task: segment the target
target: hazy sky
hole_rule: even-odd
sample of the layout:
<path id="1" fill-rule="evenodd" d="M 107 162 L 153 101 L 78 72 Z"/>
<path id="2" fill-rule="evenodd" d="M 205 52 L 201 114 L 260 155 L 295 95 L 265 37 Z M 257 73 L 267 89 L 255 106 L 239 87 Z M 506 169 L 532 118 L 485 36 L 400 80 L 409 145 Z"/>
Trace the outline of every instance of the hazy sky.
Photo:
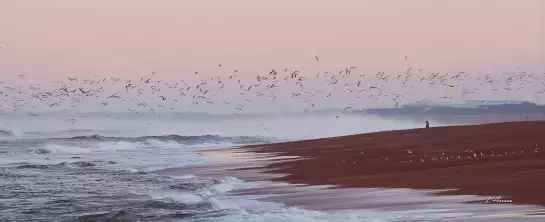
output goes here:
<path id="1" fill-rule="evenodd" d="M 0 52 L 0 75 L 23 73 L 48 77 L 58 75 L 87 75 L 99 73 L 116 73 L 122 75 L 160 71 L 167 73 L 181 73 L 188 70 L 205 70 L 222 62 L 226 67 L 253 70 L 283 66 L 306 68 L 310 66 L 314 55 L 320 55 L 323 68 L 341 68 L 348 64 L 380 68 L 398 65 L 407 54 L 413 64 L 431 69 L 506 69 L 518 66 L 532 69 L 545 61 L 543 54 L 545 25 L 543 0 L 376 0 L 372 1 L 360 0 L 329 1 L 319 0 L 280 0 L 270 1 L 240 0 L 218 1 L 206 0 L 194 1 L 172 0 L 153 1 L 135 0 L 95 0 L 91 1 L 69 0 L 27 1 L 0 0 L 0 44 L 3 48 Z"/>
<path id="2" fill-rule="evenodd" d="M 22 73 L 39 81 L 71 76 L 114 75 L 127 77 L 144 75 L 154 71 L 166 77 L 183 77 L 195 71 L 216 72 L 218 63 L 223 63 L 226 70 L 239 69 L 255 76 L 253 72 L 285 67 L 312 70 L 340 69 L 350 65 L 366 68 L 386 69 L 406 66 L 404 59 L 408 55 L 410 64 L 430 70 L 499 71 L 521 69 L 531 71 L 545 71 L 545 0 L 350 0 L 336 1 L 314 0 L 203 0 L 195 1 L 173 0 L 150 1 L 138 0 L 54 0 L 42 1 L 0 0 L 0 76 L 5 79 Z M 320 64 L 313 61 L 314 54 L 321 58 Z"/>

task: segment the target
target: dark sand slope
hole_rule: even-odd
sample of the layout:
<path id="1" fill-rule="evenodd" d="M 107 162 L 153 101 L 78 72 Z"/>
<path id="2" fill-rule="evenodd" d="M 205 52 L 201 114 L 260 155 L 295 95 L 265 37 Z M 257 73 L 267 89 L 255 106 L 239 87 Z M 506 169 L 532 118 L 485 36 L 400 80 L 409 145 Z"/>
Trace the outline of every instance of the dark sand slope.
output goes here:
<path id="1" fill-rule="evenodd" d="M 495 197 L 501 195 L 503 200 L 512 200 L 514 204 L 530 204 L 545 205 L 545 121 L 537 122 L 517 122 L 467 126 L 458 126 L 373 133 L 322 139 L 243 147 L 257 153 L 278 153 L 290 156 L 310 157 L 301 160 L 271 164 L 267 167 L 274 173 L 289 174 L 274 180 L 300 184 L 319 185 L 338 185 L 342 187 L 370 187 L 433 189 L 458 189 L 448 194 L 459 194 L 478 195 Z"/>

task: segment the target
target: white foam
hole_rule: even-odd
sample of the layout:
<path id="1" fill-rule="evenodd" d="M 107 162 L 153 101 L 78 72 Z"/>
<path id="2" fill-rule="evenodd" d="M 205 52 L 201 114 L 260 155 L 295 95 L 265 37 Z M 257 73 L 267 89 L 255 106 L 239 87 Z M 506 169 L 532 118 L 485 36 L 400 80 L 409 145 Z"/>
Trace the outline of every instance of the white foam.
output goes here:
<path id="1" fill-rule="evenodd" d="M 142 146 L 141 144 L 137 143 L 133 143 L 121 141 L 117 142 L 110 142 L 98 143 L 96 149 L 93 150 L 98 151 L 115 151 L 132 150 L 137 149 L 137 146 Z"/>
<path id="2" fill-rule="evenodd" d="M 156 200 L 166 200 L 187 204 L 194 204 L 199 203 L 203 201 L 202 197 L 195 194 L 187 193 L 183 192 L 169 191 L 156 191 L 158 192 L 153 192 L 147 195 Z"/>
<path id="3" fill-rule="evenodd" d="M 216 193 L 224 194 L 236 189 L 238 189 L 244 186 L 244 181 L 238 179 L 233 177 L 229 177 L 225 179 L 221 181 L 222 182 L 218 184 L 211 187 L 212 190 Z"/>
<path id="4" fill-rule="evenodd" d="M 193 175 L 189 174 L 190 175 L 175 176 L 170 176 L 171 178 L 183 180 L 192 179 L 196 177 L 197 176 Z"/>
<path id="5" fill-rule="evenodd" d="M 38 154 L 49 154 L 53 152 L 51 149 L 48 149 L 44 147 L 45 148 L 38 148 L 31 150 L 31 153 Z"/>
<path id="6" fill-rule="evenodd" d="M 39 149 L 42 150 L 44 152 L 54 153 L 73 154 L 84 154 L 92 152 L 90 148 L 86 148 L 73 146 L 69 146 L 53 144 L 49 144 Z"/>
<path id="7" fill-rule="evenodd" d="M 224 210 L 227 209 L 236 210 L 240 212 L 241 213 L 247 213 L 244 209 L 240 208 L 238 204 L 231 200 L 226 199 L 220 200 L 216 198 L 211 198 L 208 200 L 216 209 L 220 210 Z"/>
<path id="8" fill-rule="evenodd" d="M 146 142 L 146 146 L 149 147 L 167 148 L 179 148 L 183 147 L 182 145 L 174 141 L 167 141 L 169 142 L 157 140 L 152 139 L 147 141 Z"/>
<path id="9" fill-rule="evenodd" d="M 136 173 L 141 172 L 141 170 L 133 168 L 126 168 L 128 169 L 124 169 L 124 170 L 129 172 L 132 173 Z"/>
<path id="10" fill-rule="evenodd" d="M 226 142 L 224 143 L 204 143 L 192 145 L 191 145 L 187 147 L 198 148 L 219 148 L 235 146 L 237 145 L 232 143 Z"/>

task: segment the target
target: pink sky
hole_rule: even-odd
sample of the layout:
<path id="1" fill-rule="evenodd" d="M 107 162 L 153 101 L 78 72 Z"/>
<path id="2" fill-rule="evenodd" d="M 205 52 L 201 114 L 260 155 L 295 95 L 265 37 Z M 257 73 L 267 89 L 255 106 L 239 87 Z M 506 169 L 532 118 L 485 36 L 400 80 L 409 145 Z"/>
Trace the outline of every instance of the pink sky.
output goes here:
<path id="1" fill-rule="evenodd" d="M 183 79 L 187 81 L 198 81 L 193 72 L 197 71 L 214 76 L 228 74 L 237 69 L 250 80 L 255 80 L 256 72 L 267 73 L 271 68 L 281 69 L 285 67 L 302 70 L 308 73 L 335 71 L 354 65 L 360 70 L 400 71 L 408 65 L 426 69 L 425 73 L 466 71 L 471 72 L 485 72 L 522 71 L 545 72 L 545 0 L 376 0 L 372 1 L 358 0 L 331 1 L 319 0 L 216 0 L 183 1 L 179 0 L 146 1 L 142 0 L 104 0 L 82 1 L 73 0 L 21 1 L 0 2 L 0 81 L 16 77 L 20 74 L 27 76 L 26 81 L 48 82 L 71 76 L 90 77 L 94 75 L 138 78 L 157 72 L 156 78 Z M 478 95 L 477 99 L 514 99 L 537 100 L 536 95 L 531 91 L 523 94 L 493 93 Z M 439 96 L 437 90 L 417 87 L 418 93 L 424 96 Z M 461 89 L 455 89 L 439 93 L 460 96 Z M 313 60 L 315 54 L 322 59 L 319 63 Z M 358 101 L 345 97 L 346 101 L 362 104 Z M 392 94 L 400 86 L 390 86 Z M 382 103 L 392 105 L 386 98 Z M 220 62 L 224 68 L 217 68 Z"/>
<path id="2" fill-rule="evenodd" d="M 437 70 L 504 70 L 519 67 L 530 70 L 545 67 L 544 50 L 545 28 L 543 0 L 388 0 L 374 1 L 354 0 L 336 1 L 314 0 L 268 0 L 264 1 L 246 0 L 213 1 L 209 0 L 191 1 L 170 0 L 154 1 L 132 0 L 96 0 L 90 1 L 52 0 L 48 1 L 1 1 L 0 6 L 0 71 L 1 76 L 23 73 L 41 78 L 71 75 L 115 74 L 123 76 L 138 75 L 155 71 L 170 75 L 198 71 L 209 71 L 221 62 L 227 68 L 264 71 L 270 68 L 289 67 L 304 69 L 338 69 L 350 64 L 370 68 L 396 67 L 402 64 L 404 56 L 408 55 L 413 65 Z M 322 63 L 318 64 L 311 62 L 314 55 L 322 57 Z"/>

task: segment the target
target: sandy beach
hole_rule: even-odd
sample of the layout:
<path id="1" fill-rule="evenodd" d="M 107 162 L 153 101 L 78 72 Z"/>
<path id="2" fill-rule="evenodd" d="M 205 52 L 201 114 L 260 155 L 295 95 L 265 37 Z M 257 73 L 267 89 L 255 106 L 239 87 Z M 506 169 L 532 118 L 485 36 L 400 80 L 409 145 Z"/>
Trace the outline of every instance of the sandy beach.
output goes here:
<path id="1" fill-rule="evenodd" d="M 445 190 L 442 194 L 475 195 L 492 198 L 487 203 L 545 205 L 545 163 L 545 121 L 529 121 L 466 126 L 454 126 L 371 133 L 321 139 L 242 147 L 239 152 L 268 153 L 284 156 L 298 156 L 302 159 L 271 163 L 264 167 L 255 167 L 254 170 L 282 175 L 272 181 L 312 185 L 331 185 L 341 188 L 401 188 Z M 486 203 L 486 199 L 475 202 Z"/>

